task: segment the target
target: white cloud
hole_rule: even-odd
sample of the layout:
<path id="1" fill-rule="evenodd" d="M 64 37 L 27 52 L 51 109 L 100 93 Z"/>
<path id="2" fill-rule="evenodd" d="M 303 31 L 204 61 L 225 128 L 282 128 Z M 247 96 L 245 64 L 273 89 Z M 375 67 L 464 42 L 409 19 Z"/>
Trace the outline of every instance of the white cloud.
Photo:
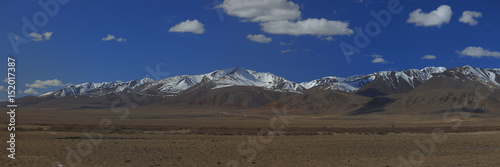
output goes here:
<path id="1" fill-rule="evenodd" d="M 452 12 L 451 7 L 447 5 L 441 5 L 435 10 L 434 10 L 429 13 L 422 13 L 422 9 L 418 9 L 409 14 L 409 19 L 408 17 L 407 23 L 415 23 L 417 27 L 418 26 L 422 26 L 427 27 L 434 26 L 441 27 L 441 25 L 445 23 L 449 23 L 451 18 Z"/>
<path id="2" fill-rule="evenodd" d="M 474 47 L 470 46 L 461 51 L 457 51 L 462 57 L 467 56 L 476 58 L 480 58 L 484 56 L 485 57 L 491 57 L 500 58 L 500 52 L 496 51 L 490 51 L 481 47 Z"/>
<path id="3" fill-rule="evenodd" d="M 195 19 L 196 20 L 187 20 L 178 24 L 177 24 L 169 29 L 169 32 L 181 32 L 179 33 L 189 32 L 197 34 L 203 34 L 205 30 L 204 28 L 204 24 Z"/>
<path id="4" fill-rule="evenodd" d="M 30 84 L 25 84 L 25 86 L 32 88 L 47 88 L 47 86 L 64 86 L 67 84 L 63 84 L 60 80 L 56 79 L 52 79 L 54 80 L 46 80 L 44 81 L 40 80 L 36 80 L 34 83 Z"/>
<path id="5" fill-rule="evenodd" d="M 32 41 L 41 42 L 39 41 L 49 40 L 51 37 L 53 32 L 45 32 L 41 34 L 40 34 L 33 32 L 28 35 L 32 37 L 31 39 Z M 14 38 L 17 40 L 20 38 L 17 36 Z"/>
<path id="6" fill-rule="evenodd" d="M 278 43 L 281 45 L 288 46 L 292 45 L 295 43 L 293 42 L 288 43 L 282 42 Z"/>
<path id="7" fill-rule="evenodd" d="M 431 60 L 436 59 L 436 56 L 434 55 L 426 55 L 424 56 L 420 59 L 427 60 Z"/>
<path id="8" fill-rule="evenodd" d="M 53 32 L 47 32 L 43 33 L 45 40 L 49 40 L 51 37 Z"/>
<path id="9" fill-rule="evenodd" d="M 473 26 L 478 24 L 477 20 L 474 20 L 481 17 L 482 17 L 482 13 L 481 12 L 471 11 L 464 11 L 460 19 L 459 20 L 460 22 L 469 24 L 469 25 Z"/>
<path id="10" fill-rule="evenodd" d="M 301 15 L 300 7 L 296 4 L 291 1 L 283 0 L 225 0 L 222 4 L 217 7 L 219 8 L 223 8 L 227 14 L 233 16 L 245 19 L 242 21 L 263 22 L 275 21 L 288 20 L 292 20 L 299 19 Z"/>
<path id="11" fill-rule="evenodd" d="M 295 50 L 287 49 L 285 50 L 281 50 L 281 53 L 285 53 L 292 52 Z"/>
<path id="12" fill-rule="evenodd" d="M 108 34 L 106 37 L 102 38 L 102 41 L 110 41 L 116 39 L 114 35 Z"/>
<path id="13" fill-rule="evenodd" d="M 328 41 L 332 41 L 335 39 L 331 36 L 322 37 L 324 36 L 322 36 L 318 36 L 319 39 Z"/>
<path id="14" fill-rule="evenodd" d="M 268 43 L 272 41 L 272 38 L 267 37 L 261 34 L 251 35 L 250 33 L 247 37 L 247 39 L 251 40 L 249 41 L 254 41 L 260 43 Z"/>
<path id="15" fill-rule="evenodd" d="M 286 20 L 273 22 L 261 23 L 262 29 L 265 32 L 272 34 L 280 34 L 297 35 L 295 36 L 302 35 L 315 35 L 319 36 L 342 35 L 350 35 L 354 33 L 354 31 L 348 28 L 349 22 L 334 21 L 323 19 L 325 18 L 317 19 L 313 18 L 313 19 L 300 20 L 295 22 Z"/>
<path id="16" fill-rule="evenodd" d="M 242 21 L 247 21 L 260 23 L 261 28 L 264 32 L 272 34 L 278 34 L 293 35 L 297 36 L 302 35 L 312 35 L 320 37 L 324 36 L 341 35 L 350 35 L 354 33 L 354 30 L 348 28 L 349 24 L 348 22 L 328 20 L 323 18 L 319 19 L 315 18 L 301 19 L 300 5 L 288 0 L 225 0 L 222 4 L 217 6 L 217 8 L 222 8 L 229 15 L 242 18 Z M 333 40 L 333 37 L 324 37 L 325 40 Z"/>
<path id="17" fill-rule="evenodd" d="M 380 63 L 384 64 L 389 63 L 387 60 L 383 59 L 383 56 L 381 55 L 372 55 L 373 59 L 374 58 L 371 62 L 372 63 Z"/>
<path id="18" fill-rule="evenodd" d="M 371 61 L 373 63 L 387 63 L 387 61 L 385 59 L 381 58 L 376 58 Z"/>
<path id="19" fill-rule="evenodd" d="M 105 37 L 101 39 L 103 40 L 101 41 L 109 41 L 116 40 L 118 42 L 125 42 L 128 40 L 126 39 L 121 37 L 117 38 L 113 35 L 109 34 Z"/>
<path id="20" fill-rule="evenodd" d="M 25 89 L 24 93 L 31 94 L 36 94 L 34 95 L 40 94 L 32 88 L 30 88 L 26 90 Z"/>
<path id="21" fill-rule="evenodd" d="M 38 41 L 43 41 L 43 36 L 40 34 L 33 32 L 28 35 L 34 38 L 30 39 L 33 41 L 40 42 Z"/>
<path id="22" fill-rule="evenodd" d="M 120 42 L 124 42 L 128 40 L 123 38 L 122 38 L 118 38 L 117 41 Z"/>

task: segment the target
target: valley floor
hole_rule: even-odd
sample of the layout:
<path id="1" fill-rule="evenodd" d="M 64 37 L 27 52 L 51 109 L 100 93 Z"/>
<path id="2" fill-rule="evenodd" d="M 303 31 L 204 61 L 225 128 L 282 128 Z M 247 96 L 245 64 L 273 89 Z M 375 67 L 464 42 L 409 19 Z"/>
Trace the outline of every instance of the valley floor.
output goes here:
<path id="1" fill-rule="evenodd" d="M 16 160 L 10 159 L 6 149 L 1 150 L 0 166 L 104 166 L 244 166 L 472 166 L 500 166 L 500 117 L 493 114 L 459 113 L 446 113 L 423 115 L 386 115 L 374 113 L 365 115 L 350 116 L 340 113 L 307 113 L 299 111 L 232 111 L 184 109 L 133 109 L 123 118 L 123 113 L 106 110 L 71 110 L 19 108 L 16 114 Z M 5 130 L 0 132 L 0 141 L 9 141 L 9 133 Z"/>
<path id="2" fill-rule="evenodd" d="M 304 136 L 274 136 L 236 135 L 207 135 L 155 134 L 105 134 L 101 136 L 94 134 L 90 138 L 83 133 L 77 132 L 33 131 L 16 132 L 16 160 L 7 159 L 5 148 L 1 152 L 3 157 L 0 163 L 4 166 L 69 166 L 73 165 L 86 166 L 398 166 L 402 164 L 409 166 L 500 166 L 500 131 L 460 133 L 411 134 L 407 133 L 401 134 L 371 135 L 343 134 Z M 5 132 L 0 132 L 3 140 L 9 134 Z"/>

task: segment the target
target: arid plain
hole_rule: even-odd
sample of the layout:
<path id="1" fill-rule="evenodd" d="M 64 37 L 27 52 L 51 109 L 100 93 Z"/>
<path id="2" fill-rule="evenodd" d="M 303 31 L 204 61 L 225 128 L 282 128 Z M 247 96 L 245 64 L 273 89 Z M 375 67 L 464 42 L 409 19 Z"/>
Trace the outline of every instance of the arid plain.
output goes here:
<path id="1" fill-rule="evenodd" d="M 414 115 L 385 116 L 380 114 L 375 114 L 356 116 L 344 116 L 332 114 L 307 114 L 291 110 L 244 110 L 211 110 L 189 109 L 190 111 L 175 109 L 167 111 L 156 109 L 152 106 L 130 109 L 126 117 L 109 109 L 56 110 L 52 109 L 19 109 L 16 136 L 16 160 L 2 158 L 2 164 L 9 166 L 171 166 L 402 166 L 500 166 L 500 126 L 495 126 L 499 120 L 487 114 L 462 113 L 432 114 L 424 116 Z M 1 134 L 3 140 L 7 140 L 8 133 L 4 130 Z M 4 150 L 2 154 L 6 156 L 8 151 Z"/>

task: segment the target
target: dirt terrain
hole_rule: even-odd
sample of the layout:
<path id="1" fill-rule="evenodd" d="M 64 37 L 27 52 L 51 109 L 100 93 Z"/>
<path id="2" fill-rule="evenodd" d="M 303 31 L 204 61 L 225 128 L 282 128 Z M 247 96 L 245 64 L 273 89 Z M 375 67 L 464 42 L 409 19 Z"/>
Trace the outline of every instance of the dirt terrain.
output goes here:
<path id="1" fill-rule="evenodd" d="M 41 108 L 35 109 L 20 108 L 17 113 L 16 126 L 16 160 L 7 158 L 7 150 L 3 148 L 0 164 L 11 166 L 190 166 L 420 166 L 500 166 L 500 127 L 498 118 L 488 113 L 439 113 L 424 115 L 387 115 L 375 113 L 364 115 L 345 116 L 340 113 L 308 113 L 292 110 L 232 110 L 186 109 L 178 108 L 161 110 L 154 108 L 131 108 L 127 114 L 110 110 L 91 109 L 71 110 L 45 109 Z M 9 137 L 7 131 L 1 131 L 0 140 L 7 141 Z"/>
<path id="2" fill-rule="evenodd" d="M 345 113 L 332 113 L 328 112 L 320 113 L 312 113 L 307 111 L 299 110 L 247 109 L 249 110 L 225 109 L 213 109 L 201 107 L 197 108 L 167 108 L 163 106 L 155 106 L 153 105 L 123 110 L 114 111 L 108 108 L 104 109 L 73 109 L 69 110 L 63 109 L 37 108 L 20 108 L 16 114 L 20 118 L 17 122 L 24 125 L 31 124 L 85 124 L 98 125 L 102 119 L 109 119 L 115 125 L 148 125 L 171 126 L 189 126 L 212 127 L 270 127 L 270 121 L 274 118 L 282 118 L 288 120 L 289 124 L 287 127 L 390 127 L 424 127 L 429 126 L 433 127 L 448 126 L 452 125 L 451 121 L 455 119 L 464 123 L 460 126 L 500 126 L 500 115 L 494 112 L 484 113 L 455 112 L 443 113 L 429 113 L 425 114 L 415 113 L 388 114 L 384 113 L 375 113 L 360 115 L 345 115 Z M 3 121 L 7 124 L 7 119 Z"/>
<path id="3" fill-rule="evenodd" d="M 367 135 L 347 134 L 301 136 L 280 136 L 218 135 L 188 135 L 159 133 L 127 134 L 104 134 L 100 139 L 95 134 L 96 146 L 83 133 L 73 132 L 33 131 L 17 132 L 17 148 L 16 160 L 11 160 L 5 157 L 0 160 L 7 166 L 52 166 L 77 164 L 81 166 L 398 166 L 402 164 L 428 166 L 500 166 L 500 132 L 445 133 L 425 134 L 407 134 Z M 7 136 L 7 132 L 1 132 L 0 136 Z M 2 151 L 2 155 L 6 155 L 6 151 Z M 439 140 L 434 140 L 438 135 Z"/>

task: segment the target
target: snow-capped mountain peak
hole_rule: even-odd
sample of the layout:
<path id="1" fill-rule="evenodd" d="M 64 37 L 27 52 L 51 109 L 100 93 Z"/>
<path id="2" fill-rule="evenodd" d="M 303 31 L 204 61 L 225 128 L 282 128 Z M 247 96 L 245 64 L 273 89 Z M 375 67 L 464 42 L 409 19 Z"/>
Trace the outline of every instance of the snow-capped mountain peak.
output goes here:
<path id="1" fill-rule="evenodd" d="M 201 82 L 203 78 L 208 79 L 216 85 L 213 89 L 221 88 L 231 86 L 255 86 L 267 88 L 276 90 L 293 91 L 299 91 L 304 89 L 301 86 L 293 82 L 287 80 L 283 78 L 270 73 L 263 73 L 250 70 L 240 67 L 232 68 L 218 70 L 209 73 L 197 75 L 185 75 L 167 78 L 150 83 L 145 86 L 144 90 L 151 90 L 151 89 L 165 93 L 175 94 L 183 91 Z"/>
<path id="2" fill-rule="evenodd" d="M 326 77 L 308 82 L 304 82 L 299 85 L 303 86 L 306 90 L 317 86 L 329 85 L 328 89 L 333 90 L 337 90 L 347 92 L 354 92 L 358 90 L 365 85 L 377 79 L 382 80 L 386 84 L 395 89 L 398 87 L 398 83 L 403 81 L 407 83 L 413 88 L 417 86 L 421 83 L 433 77 L 433 74 L 438 74 L 443 72 L 447 69 L 443 67 L 427 67 L 420 70 L 416 69 L 412 69 L 403 71 L 382 71 L 371 74 L 365 75 L 359 75 L 351 76 L 346 78 L 336 77 Z"/>
<path id="3" fill-rule="evenodd" d="M 482 83 L 491 87 L 500 87 L 500 70 L 498 69 L 483 69 L 474 67 L 467 65 L 466 66 L 458 67 L 453 69 L 449 71 L 453 76 L 456 79 L 478 81 Z"/>
<path id="4" fill-rule="evenodd" d="M 88 82 L 75 85 L 71 85 L 57 91 L 49 92 L 45 93 L 39 96 L 51 96 L 60 97 L 74 95 L 86 95 L 99 96 L 126 91 L 134 89 L 139 92 L 155 93 L 173 95 L 178 94 L 194 86 L 203 82 L 210 83 L 211 88 L 215 89 L 233 86 L 252 86 L 261 87 L 276 91 L 285 91 L 298 92 L 320 86 L 325 89 L 347 92 L 355 92 L 361 89 L 371 89 L 384 87 L 379 90 L 386 93 L 407 92 L 434 77 L 445 73 L 459 77 L 458 75 L 464 76 L 468 79 L 481 81 L 491 86 L 500 87 L 500 69 L 484 69 L 468 66 L 464 66 L 448 70 L 443 67 L 428 67 L 421 69 L 412 69 L 401 71 L 381 71 L 366 75 L 357 75 L 343 78 L 343 77 L 330 76 L 308 82 L 296 83 L 270 73 L 258 72 L 250 70 L 240 67 L 217 70 L 208 73 L 196 75 L 183 75 L 171 77 L 155 81 L 149 78 L 139 79 L 126 82 L 118 81 L 96 83 Z"/>
<path id="5" fill-rule="evenodd" d="M 357 76 L 352 76 L 345 78 L 332 76 L 326 77 L 308 82 L 304 82 L 299 84 L 302 86 L 306 89 L 308 89 L 319 86 L 327 85 L 327 89 L 331 90 L 335 90 L 347 92 L 354 92 L 356 91 L 366 84 L 370 82 L 374 79 L 374 75 L 355 75 Z"/>
<path id="6" fill-rule="evenodd" d="M 433 67 L 426 67 L 420 70 L 423 72 L 429 74 L 437 74 L 442 73 L 447 70 L 446 69 L 445 67 L 437 67 L 431 66 Z"/>
<path id="7" fill-rule="evenodd" d="M 71 85 L 57 91 L 49 92 L 45 93 L 39 96 L 48 96 L 52 95 L 56 97 L 61 97 L 73 95 L 91 95 L 100 96 L 109 94 L 114 93 L 118 93 L 127 90 L 131 90 L 146 83 L 154 81 L 153 79 L 147 78 L 138 79 L 126 82 L 118 81 L 107 82 L 97 83 L 88 82 L 80 84 L 75 85 Z"/>

